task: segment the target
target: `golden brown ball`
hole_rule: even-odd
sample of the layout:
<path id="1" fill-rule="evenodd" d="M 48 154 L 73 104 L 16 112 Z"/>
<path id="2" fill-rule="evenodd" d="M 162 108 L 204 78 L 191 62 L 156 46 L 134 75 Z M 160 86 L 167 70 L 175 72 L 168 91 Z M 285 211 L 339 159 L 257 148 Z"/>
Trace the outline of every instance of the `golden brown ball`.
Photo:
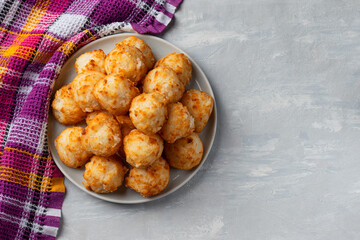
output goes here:
<path id="1" fill-rule="evenodd" d="M 122 115 L 126 114 L 129 110 L 131 102 L 133 98 L 140 94 L 138 88 L 133 85 L 133 82 L 120 75 L 116 74 L 111 74 L 102 79 L 98 81 L 93 90 L 93 94 L 102 107 L 114 115 Z"/>
<path id="2" fill-rule="evenodd" d="M 164 151 L 166 158 L 172 167 L 180 169 L 189 170 L 196 166 L 200 164 L 203 154 L 203 145 L 201 140 L 197 133 L 193 133 L 189 136 L 185 137 L 178 140 L 174 143 L 171 144 L 166 142 Z"/>
<path id="3" fill-rule="evenodd" d="M 119 124 L 121 129 L 122 141 L 124 143 L 124 138 L 134 129 L 136 129 L 132 122 L 131 121 L 130 117 L 126 115 L 122 115 L 120 116 L 116 116 L 116 118 Z M 124 149 L 124 144 L 123 144 L 122 144 L 119 149 L 118 154 L 124 159 L 126 159 L 126 157 Z"/>
<path id="4" fill-rule="evenodd" d="M 123 183 L 124 177 L 128 169 L 123 165 L 121 161 L 113 156 L 111 157 L 107 157 L 93 156 L 89 162 L 85 166 L 85 171 L 83 176 L 85 180 L 83 184 L 87 189 L 99 193 L 108 193 L 116 191 Z"/>
<path id="5" fill-rule="evenodd" d="M 143 83 L 143 91 L 146 93 L 154 92 L 158 92 L 164 95 L 167 100 L 167 102 L 171 103 L 178 102 L 181 98 L 185 92 L 185 88 L 184 84 L 180 81 L 175 72 L 171 69 L 167 67 L 162 67 L 160 66 L 150 71 L 146 76 Z"/>
<path id="6" fill-rule="evenodd" d="M 153 53 L 151 49 L 146 43 L 145 41 L 134 36 L 130 36 L 119 43 L 135 47 L 141 51 L 144 57 L 146 68 L 147 66 L 147 70 L 151 70 L 153 67 L 155 63 L 155 59 Z"/>
<path id="7" fill-rule="evenodd" d="M 121 128 L 122 136 L 123 138 L 131 132 L 131 130 L 135 129 L 135 127 L 132 122 L 129 116 L 127 115 L 118 115 L 120 116 L 116 116 L 116 118 Z"/>
<path id="8" fill-rule="evenodd" d="M 71 84 L 69 84 L 64 86 L 56 92 L 54 99 L 52 103 L 52 108 L 53 114 L 56 119 L 56 120 L 65 125 L 68 125 L 75 124 L 81 121 L 86 117 L 86 113 L 82 111 L 78 104 L 74 101 Z"/>
<path id="9" fill-rule="evenodd" d="M 76 76 L 71 84 L 74 97 L 74 99 L 80 107 L 84 112 L 91 112 L 102 109 L 100 105 L 93 94 L 93 89 L 95 85 L 99 80 L 103 79 L 106 75 L 102 73 L 95 71 L 87 71 Z"/>
<path id="10" fill-rule="evenodd" d="M 184 85 L 184 86 L 188 84 L 190 82 L 192 75 L 192 68 L 191 63 L 189 59 L 185 54 L 181 53 L 174 53 L 176 52 L 169 54 L 163 58 L 157 61 L 155 65 L 155 68 L 161 66 L 165 66 L 170 68 L 175 71 L 178 76 L 180 80 Z"/>
<path id="11" fill-rule="evenodd" d="M 103 112 L 105 111 L 93 111 L 95 112 L 88 113 L 85 119 L 86 120 L 86 124 L 89 125 L 89 124 L 93 118 L 97 116 L 99 113 Z"/>
<path id="12" fill-rule="evenodd" d="M 160 134 L 165 141 L 172 143 L 181 138 L 190 135 L 195 129 L 194 119 L 189 112 L 185 106 L 184 106 L 179 102 L 177 103 L 169 104 L 168 109 L 168 120 L 161 129 Z"/>
<path id="13" fill-rule="evenodd" d="M 213 110 L 214 102 L 213 98 L 207 93 L 199 90 L 193 89 L 189 89 L 191 90 L 186 91 L 181 101 L 182 102 L 184 106 L 186 106 L 190 113 L 194 118 L 195 122 L 195 131 L 197 132 L 201 132 L 205 127 L 208 121 Z"/>
<path id="14" fill-rule="evenodd" d="M 135 127 L 140 130 L 146 133 L 155 133 L 159 131 L 164 124 L 166 120 L 167 113 L 166 98 L 160 93 L 155 92 L 153 93 L 144 93 L 134 98 L 130 106 L 129 115 Z"/>
<path id="15" fill-rule="evenodd" d="M 89 159 L 93 155 L 85 149 L 82 144 L 82 134 L 83 128 L 79 127 L 72 127 L 66 129 L 56 138 L 55 142 L 55 146 L 60 159 L 63 163 L 69 167 L 74 168 L 78 168 L 85 164 Z"/>
<path id="16" fill-rule="evenodd" d="M 121 74 L 133 82 L 136 83 L 143 79 L 146 76 L 147 68 L 144 62 L 144 57 L 140 50 L 135 47 L 130 46 L 121 44 L 117 44 L 115 48 L 106 56 L 105 63 L 105 69 L 107 74 Z"/>
<path id="17" fill-rule="evenodd" d="M 125 186 L 129 187 L 140 193 L 142 196 L 147 197 L 156 195 L 162 192 L 167 186 L 169 182 L 170 169 L 168 163 L 162 158 L 160 158 L 151 165 L 146 168 L 131 168 L 128 176 L 125 180 Z"/>
<path id="18" fill-rule="evenodd" d="M 105 74 L 105 69 L 104 65 L 106 56 L 103 50 L 99 49 L 100 50 L 96 50 L 84 53 L 77 58 L 75 63 L 75 67 L 77 74 L 80 74 L 89 71 L 97 71 L 102 73 Z"/>
<path id="19" fill-rule="evenodd" d="M 91 120 L 87 119 L 88 125 L 83 133 L 84 136 L 82 140 L 84 146 L 87 151 L 91 152 L 95 155 L 107 157 L 112 155 L 116 153 L 119 149 L 121 145 L 121 131 L 118 123 L 115 119 L 110 113 L 104 112 L 100 112 L 95 115 L 91 116 Z"/>
<path id="20" fill-rule="evenodd" d="M 126 161 L 134 167 L 139 168 L 143 168 L 148 166 L 152 164 L 156 160 L 160 158 L 164 148 L 163 141 L 158 134 L 146 134 L 137 129 L 131 131 L 124 139 L 124 149 L 126 156 Z"/>

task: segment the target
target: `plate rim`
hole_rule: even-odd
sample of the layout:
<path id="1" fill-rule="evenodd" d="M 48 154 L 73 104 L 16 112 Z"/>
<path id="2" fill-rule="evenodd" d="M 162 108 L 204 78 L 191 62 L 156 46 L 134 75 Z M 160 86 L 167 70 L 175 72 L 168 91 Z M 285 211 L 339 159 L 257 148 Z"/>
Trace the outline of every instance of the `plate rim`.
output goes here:
<path id="1" fill-rule="evenodd" d="M 215 96 L 211 85 L 208 79 L 203 71 L 197 63 L 184 51 L 168 41 L 161 38 L 155 36 L 135 33 L 119 33 L 103 37 L 85 45 L 80 48 L 70 56 L 64 64 L 61 69 L 63 69 L 74 57 L 76 53 L 83 48 L 87 47 L 112 38 L 116 38 L 120 35 L 124 37 L 135 36 L 143 38 L 150 38 L 163 43 L 172 47 L 178 52 L 184 53 L 190 60 L 193 65 L 199 70 L 201 77 L 205 79 L 210 91 L 208 93 L 213 97 L 214 103 L 212 114 L 214 118 L 214 125 L 208 152 L 203 156 L 201 163 L 193 171 L 188 177 L 187 179 L 169 191 L 165 193 L 153 196 L 154 197 L 144 197 L 141 199 L 129 201 L 109 199 L 106 195 L 93 192 L 86 189 L 69 175 L 57 161 L 52 152 L 50 147 L 52 144 L 49 139 L 49 135 L 47 132 L 47 136 L 49 151 L 53 160 L 61 172 L 70 182 L 80 189 L 93 197 L 109 202 L 120 204 L 130 204 L 128 205 L 137 204 L 151 202 L 165 197 L 178 190 L 191 180 L 195 175 L 201 168 L 212 150 L 213 145 L 216 137 L 217 129 L 217 106 Z M 48 117 L 48 122 L 51 115 L 51 108 L 49 108 Z M 47 124 L 47 130 L 49 133 L 49 124 Z M 56 81 L 59 77 L 55 80 L 54 85 Z M 53 91 L 51 97 L 54 93 Z"/>

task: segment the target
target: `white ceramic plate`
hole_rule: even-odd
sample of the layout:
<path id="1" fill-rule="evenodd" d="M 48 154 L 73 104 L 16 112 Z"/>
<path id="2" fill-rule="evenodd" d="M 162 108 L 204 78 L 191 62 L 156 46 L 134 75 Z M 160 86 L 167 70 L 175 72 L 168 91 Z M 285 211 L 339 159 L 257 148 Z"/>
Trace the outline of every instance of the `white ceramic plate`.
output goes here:
<path id="1" fill-rule="evenodd" d="M 161 198 L 177 190 L 191 179 L 201 167 L 205 161 L 213 144 L 215 136 L 217 123 L 216 104 L 214 104 L 214 109 L 205 129 L 201 132 L 200 137 L 203 141 L 204 153 L 202 161 L 200 165 L 189 171 L 174 169 L 170 169 L 170 179 L 169 184 L 165 190 L 160 194 L 153 197 L 145 198 L 136 192 L 123 186 L 115 192 L 107 194 L 98 194 L 88 190 L 82 185 L 83 179 L 84 168 L 78 169 L 69 168 L 61 162 L 57 153 L 54 143 L 56 137 L 67 127 L 57 122 L 50 111 L 48 123 L 48 134 L 49 146 L 54 160 L 56 164 L 65 176 L 74 184 L 82 190 L 95 197 L 108 201 L 116 203 L 132 204 L 146 202 Z M 151 47 L 155 57 L 157 60 L 173 52 L 184 52 L 165 40 L 153 36 L 124 33 L 102 38 L 91 43 L 85 46 L 78 51 L 67 61 L 62 69 L 59 77 L 55 84 L 53 93 L 62 86 L 69 83 L 75 78 L 76 74 L 74 64 L 77 57 L 86 52 L 98 49 L 102 49 L 106 54 L 114 48 L 116 43 L 130 36 L 136 36 L 142 39 Z M 189 57 L 192 63 L 193 71 L 192 80 L 187 89 L 193 88 L 208 92 L 213 98 L 214 95 L 210 84 L 204 73 L 196 63 Z M 85 123 L 81 126 L 85 127 Z"/>

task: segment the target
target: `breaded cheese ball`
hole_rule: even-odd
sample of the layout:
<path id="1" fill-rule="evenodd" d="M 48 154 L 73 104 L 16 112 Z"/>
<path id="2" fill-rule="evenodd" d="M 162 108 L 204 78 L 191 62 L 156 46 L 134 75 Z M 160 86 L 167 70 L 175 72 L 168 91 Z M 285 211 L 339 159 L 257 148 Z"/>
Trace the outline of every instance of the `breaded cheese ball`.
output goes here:
<path id="1" fill-rule="evenodd" d="M 134 36 L 130 36 L 119 43 L 135 47 L 141 51 L 144 57 L 145 63 L 146 66 L 148 71 L 152 69 L 155 63 L 155 59 L 153 53 L 151 49 L 143 40 L 138 38 Z"/>
<path id="2" fill-rule="evenodd" d="M 144 57 L 140 50 L 135 47 L 130 46 L 121 44 L 117 44 L 115 48 L 106 56 L 105 63 L 105 69 L 107 74 L 111 74 L 114 73 L 119 74 L 123 74 L 127 78 L 133 82 L 136 83 L 143 79 L 147 72 L 147 68 L 144 61 Z"/>
<path id="3" fill-rule="evenodd" d="M 147 197 L 156 195 L 163 191 L 167 186 L 169 182 L 170 169 L 168 163 L 162 158 L 160 158 L 151 165 L 146 168 L 131 168 L 129 174 L 125 180 L 125 186 L 133 189 L 141 194 L 142 196 Z"/>
<path id="4" fill-rule="evenodd" d="M 121 133 L 120 128 L 118 123 L 115 119 L 110 113 L 104 112 L 100 112 L 95 115 L 96 116 L 92 115 L 90 121 L 88 118 L 87 121 L 88 125 L 85 129 L 83 133 L 83 137 L 82 141 L 83 145 L 87 151 L 91 152 L 95 155 L 107 157 L 112 155 L 116 153 L 119 149 L 121 145 Z"/>
<path id="5" fill-rule="evenodd" d="M 121 129 L 122 141 L 124 143 L 124 138 L 134 129 L 136 129 L 132 122 L 131 121 L 130 117 L 126 115 L 122 115 L 120 116 L 116 116 L 116 118 L 119 124 Z M 123 144 L 122 144 L 119 149 L 118 154 L 124 159 L 126 159 L 126 157 L 124 149 L 124 144 Z"/>
<path id="6" fill-rule="evenodd" d="M 93 91 L 93 94 L 102 107 L 114 115 L 121 115 L 126 114 L 129 110 L 131 102 L 133 98 L 140 94 L 138 88 L 134 86 L 133 82 L 132 82 L 121 75 L 115 74 L 111 74 L 100 80 L 96 84 Z"/>
<path id="7" fill-rule="evenodd" d="M 191 115 L 185 106 L 184 106 L 179 102 L 177 103 L 169 104 L 168 109 L 168 121 L 164 125 L 160 132 L 160 134 L 164 140 L 170 143 L 174 143 L 176 140 L 189 135 L 195 130 L 194 118 Z"/>
<path id="8" fill-rule="evenodd" d="M 181 100 L 182 104 L 186 106 L 190 113 L 194 118 L 195 122 L 195 132 L 201 132 L 205 127 L 208 121 L 213 110 L 214 102 L 213 98 L 207 93 L 199 90 L 193 89 L 191 89 L 187 91 L 186 92 Z"/>
<path id="9" fill-rule="evenodd" d="M 84 112 L 91 112 L 102 109 L 100 105 L 97 101 L 93 94 L 93 89 L 95 85 L 99 80 L 103 79 L 106 75 L 102 73 L 95 71 L 88 71 L 81 74 L 77 75 L 74 79 L 72 83 L 72 88 L 74 99 L 80 107 Z"/>
<path id="10" fill-rule="evenodd" d="M 201 140 L 197 133 L 193 133 L 189 136 L 185 137 L 178 140 L 172 144 L 166 142 L 164 151 L 166 158 L 171 166 L 178 169 L 189 170 L 196 166 L 200 164 L 203 154 L 203 145 Z"/>
<path id="11" fill-rule="evenodd" d="M 184 86 L 188 84 L 190 82 L 192 75 L 192 68 L 191 63 L 187 56 L 185 54 L 181 53 L 174 53 L 176 52 L 169 54 L 163 58 L 157 61 L 156 65 L 155 63 L 155 68 L 161 66 L 165 66 L 170 68 L 175 71 L 178 76 L 180 80 L 184 85 Z"/>
<path id="12" fill-rule="evenodd" d="M 126 156 L 126 161 L 132 166 L 138 168 L 143 168 L 148 166 L 152 164 L 156 160 L 160 158 L 164 148 L 163 141 L 158 134 L 146 134 L 137 129 L 131 131 L 124 139 L 124 149 Z"/>
<path id="13" fill-rule="evenodd" d="M 166 98 L 160 93 L 155 92 L 153 93 L 144 93 L 134 98 L 130 106 L 129 115 L 135 127 L 140 130 L 146 133 L 155 133 L 159 131 L 164 124 L 166 120 L 167 113 Z"/>
<path id="14" fill-rule="evenodd" d="M 97 71 L 102 73 L 105 74 L 105 66 L 104 68 L 106 54 L 105 54 L 103 50 L 99 49 L 100 50 L 96 50 L 84 53 L 77 58 L 75 64 L 75 68 L 78 75 L 87 71 Z"/>
<path id="15" fill-rule="evenodd" d="M 82 134 L 83 128 L 79 127 L 72 127 L 66 129 L 56 138 L 55 142 L 55 146 L 60 159 L 63 163 L 69 167 L 74 168 L 78 168 L 85 164 L 89 159 L 93 155 L 85 149 L 82 144 Z"/>
<path id="16" fill-rule="evenodd" d="M 124 177 L 128 169 L 123 165 L 121 161 L 113 156 L 111 157 L 107 157 L 93 156 L 89 162 L 85 166 L 85 171 L 83 176 L 85 180 L 83 183 L 86 189 L 91 190 L 98 193 L 108 193 L 116 191 L 123 183 Z"/>
<path id="17" fill-rule="evenodd" d="M 75 124 L 81 121 L 86 118 L 86 113 L 82 111 L 78 104 L 74 101 L 73 96 L 71 84 L 69 84 L 64 86 L 56 92 L 54 99 L 52 103 L 52 108 L 53 114 L 56 119 L 56 120 L 65 125 L 68 125 Z"/>
<path id="18" fill-rule="evenodd" d="M 150 71 L 146 76 L 143 83 L 143 91 L 146 93 L 154 92 L 158 92 L 164 95 L 167 100 L 167 102 L 171 103 L 178 102 L 181 98 L 185 92 L 185 88 L 184 84 L 180 81 L 175 72 L 171 69 L 167 67 L 162 67 L 160 66 Z"/>

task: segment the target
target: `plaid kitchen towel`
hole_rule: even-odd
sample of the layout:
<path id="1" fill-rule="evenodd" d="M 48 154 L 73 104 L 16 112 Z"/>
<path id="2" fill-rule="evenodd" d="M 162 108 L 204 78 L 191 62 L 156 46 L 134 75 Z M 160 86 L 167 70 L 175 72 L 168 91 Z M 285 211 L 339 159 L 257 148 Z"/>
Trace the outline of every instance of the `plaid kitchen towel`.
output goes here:
<path id="1" fill-rule="evenodd" d="M 63 176 L 54 163 L 49 153 L 47 139 L 47 121 L 49 106 L 49 100 L 54 82 L 58 75 L 62 66 L 69 56 L 82 46 L 94 40 L 104 36 L 125 31 L 135 31 L 139 33 L 160 33 L 170 21 L 174 14 L 176 8 L 182 0 L 0 0 L 0 184 L 0 239 L 55 239 L 59 225 L 61 214 L 61 208 L 65 190 L 63 182 Z"/>

